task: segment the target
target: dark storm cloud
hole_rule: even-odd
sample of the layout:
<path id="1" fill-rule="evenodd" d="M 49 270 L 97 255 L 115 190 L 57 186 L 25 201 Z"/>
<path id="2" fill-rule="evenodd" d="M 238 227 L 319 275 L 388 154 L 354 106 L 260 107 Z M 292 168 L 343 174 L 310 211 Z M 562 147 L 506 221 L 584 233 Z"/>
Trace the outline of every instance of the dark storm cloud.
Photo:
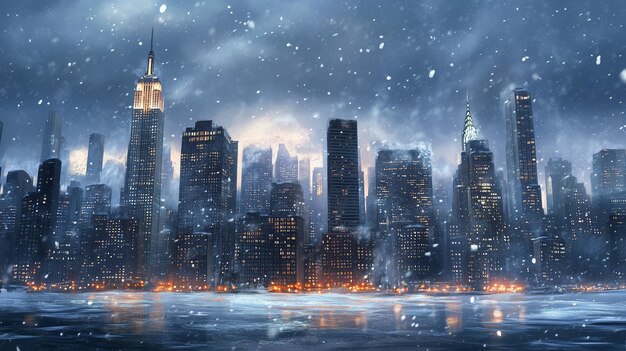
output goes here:
<path id="1" fill-rule="evenodd" d="M 512 87 L 525 86 L 533 93 L 539 159 L 559 155 L 572 161 L 581 180 L 588 182 L 591 154 L 603 147 L 624 147 L 626 83 L 619 76 L 626 67 L 624 21 L 626 8 L 621 1 L 536 1 L 516 2 L 434 1 L 307 1 L 165 2 L 118 0 L 105 2 L 91 1 L 3 2 L 0 6 L 0 68 L 4 82 L 0 88 L 0 115 L 5 124 L 3 169 L 22 167 L 34 172 L 40 151 L 40 135 L 47 109 L 54 108 L 65 118 L 64 131 L 73 150 L 85 149 L 89 133 L 97 131 L 106 134 L 110 179 L 114 182 L 127 145 L 133 86 L 144 69 L 151 26 L 155 26 L 157 71 L 163 81 L 166 100 L 166 141 L 178 149 L 181 131 L 198 119 L 214 119 L 244 144 L 287 142 L 295 152 L 312 155 L 314 163 L 320 164 L 326 125 L 328 118 L 359 118 L 364 167 L 372 164 L 378 144 L 431 145 L 435 177 L 448 179 L 456 164 L 467 90 L 481 136 L 489 139 L 499 164 L 504 164 L 504 119 L 502 105 Z M 162 14 L 159 10 L 162 4 L 168 5 Z"/>

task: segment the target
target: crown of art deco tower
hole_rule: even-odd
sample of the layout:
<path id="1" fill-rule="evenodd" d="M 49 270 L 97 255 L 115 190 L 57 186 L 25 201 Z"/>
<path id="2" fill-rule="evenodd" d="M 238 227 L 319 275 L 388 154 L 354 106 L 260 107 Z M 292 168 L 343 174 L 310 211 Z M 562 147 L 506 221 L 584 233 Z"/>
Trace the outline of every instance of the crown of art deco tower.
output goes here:
<path id="1" fill-rule="evenodd" d="M 161 83 L 159 79 L 154 73 L 154 65 L 153 36 L 153 32 L 152 30 L 151 39 L 151 45 L 149 53 L 146 71 L 145 75 L 138 80 L 135 91 L 133 109 L 146 111 L 155 110 L 160 110 L 162 113 L 164 109 L 164 102 Z"/>
<path id="2" fill-rule="evenodd" d="M 471 115 L 469 99 L 469 95 L 467 95 L 466 102 L 466 112 L 462 134 L 462 151 L 466 151 L 466 147 L 467 143 L 471 140 L 476 140 L 478 137 L 477 129 L 475 128 L 472 115 Z"/>
<path id="3" fill-rule="evenodd" d="M 158 218 L 160 206 L 164 116 L 164 102 L 161 82 L 154 72 L 153 32 L 152 31 L 151 43 L 145 75 L 138 79 L 134 93 L 130 139 L 127 157 L 125 183 L 122 195 L 122 204 L 128 207 L 134 218 L 138 220 L 139 227 L 137 245 L 137 251 L 134 272 L 138 278 L 144 278 L 149 275 L 148 268 L 153 239 L 158 235 Z"/>

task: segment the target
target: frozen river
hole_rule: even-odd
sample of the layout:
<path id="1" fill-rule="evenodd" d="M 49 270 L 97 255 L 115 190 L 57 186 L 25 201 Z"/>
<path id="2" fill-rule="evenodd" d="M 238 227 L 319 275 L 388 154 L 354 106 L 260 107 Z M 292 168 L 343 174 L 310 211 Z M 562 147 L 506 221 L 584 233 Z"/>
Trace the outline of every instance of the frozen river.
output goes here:
<path id="1" fill-rule="evenodd" d="M 616 292 L 552 295 L 526 295 L 522 294 L 445 296 L 367 294 L 249 294 L 112 292 L 69 294 L 12 292 L 0 294 L 0 350 L 176 350 L 295 350 L 299 349 L 318 350 L 380 349 L 393 350 L 490 350 L 555 349 L 626 350 L 626 291 Z"/>

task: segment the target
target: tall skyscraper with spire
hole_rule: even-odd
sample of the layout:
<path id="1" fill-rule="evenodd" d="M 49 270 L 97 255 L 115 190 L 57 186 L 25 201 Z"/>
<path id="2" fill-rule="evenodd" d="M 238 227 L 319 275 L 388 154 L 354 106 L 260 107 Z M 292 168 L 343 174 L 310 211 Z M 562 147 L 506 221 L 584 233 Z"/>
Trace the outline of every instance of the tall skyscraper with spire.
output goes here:
<path id="1" fill-rule="evenodd" d="M 159 227 L 158 223 L 160 204 L 163 139 L 164 111 L 164 102 L 161 83 L 154 70 L 153 34 L 145 75 L 138 80 L 135 89 L 132 115 L 130 140 L 127 157 L 125 183 L 122 195 L 122 204 L 128 207 L 132 214 L 139 224 L 136 259 L 138 278 L 147 278 L 147 270 L 151 247 L 151 239 L 156 236 Z"/>
<path id="2" fill-rule="evenodd" d="M 476 140 L 478 136 L 476 128 L 475 128 L 473 120 L 470 109 L 469 94 L 467 94 L 466 101 L 466 111 L 464 123 L 464 127 L 462 133 L 462 151 L 466 151 L 466 147 L 467 143 L 471 140 Z"/>
<path id="3" fill-rule="evenodd" d="M 493 154 L 490 149 L 487 140 L 477 140 L 478 136 L 474 127 L 468 103 L 462 136 L 464 141 L 462 147 L 461 160 L 453 181 L 453 198 L 452 219 L 453 225 L 456 230 L 450 239 L 450 254 L 454 280 L 460 283 L 469 284 L 478 290 L 484 288 L 485 284 L 502 275 L 503 266 L 502 257 L 508 245 L 508 238 L 505 232 L 505 223 L 502 198 L 502 191 L 496 172 Z"/>

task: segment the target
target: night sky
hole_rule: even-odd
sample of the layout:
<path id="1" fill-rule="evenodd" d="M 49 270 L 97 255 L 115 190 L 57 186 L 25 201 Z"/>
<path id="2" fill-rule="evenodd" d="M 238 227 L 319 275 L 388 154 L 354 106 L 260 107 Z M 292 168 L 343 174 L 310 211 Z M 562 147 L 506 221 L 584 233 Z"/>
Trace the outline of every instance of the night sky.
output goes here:
<path id="1" fill-rule="evenodd" d="M 247 144 L 272 145 L 275 153 L 281 141 L 294 153 L 311 157 L 313 166 L 321 165 L 328 118 L 358 119 L 363 169 L 372 165 L 379 146 L 431 148 L 435 181 L 450 182 L 460 153 L 460 137 L 465 111 L 465 96 L 468 91 L 480 136 L 489 140 L 499 167 L 504 167 L 504 103 L 513 87 L 526 87 L 533 95 L 540 173 L 549 157 L 561 156 L 571 161 L 578 179 L 588 184 L 592 154 L 605 147 L 623 148 L 626 131 L 626 7 L 623 1 L 362 1 L 165 1 L 134 0 L 96 1 L 3 1 L 0 5 L 0 118 L 4 123 L 1 150 L 3 171 L 22 168 L 35 175 L 41 148 L 41 135 L 48 109 L 55 109 L 64 120 L 63 132 L 72 151 L 70 173 L 84 173 L 89 132 L 102 132 L 106 137 L 105 178 L 118 193 L 122 180 L 130 127 L 132 94 L 137 78 L 144 73 L 152 26 L 155 32 L 156 71 L 163 83 L 166 102 L 165 143 L 171 144 L 173 161 L 177 165 L 182 130 L 200 119 L 211 119 L 227 128 L 233 138 L 240 141 L 240 155 Z"/>

